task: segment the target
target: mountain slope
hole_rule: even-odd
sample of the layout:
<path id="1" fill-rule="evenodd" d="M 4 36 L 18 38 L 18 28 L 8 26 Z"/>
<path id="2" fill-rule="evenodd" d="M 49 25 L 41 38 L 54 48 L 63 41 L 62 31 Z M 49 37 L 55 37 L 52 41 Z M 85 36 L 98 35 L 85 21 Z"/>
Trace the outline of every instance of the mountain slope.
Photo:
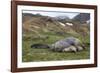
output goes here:
<path id="1" fill-rule="evenodd" d="M 23 30 L 23 35 L 26 36 L 26 35 L 29 36 L 33 37 L 32 36 L 34 37 L 35 35 L 36 37 L 47 36 L 48 32 L 50 34 L 51 33 L 55 35 L 59 35 L 57 34 L 61 35 L 65 35 L 69 33 L 72 35 L 75 34 L 80 34 L 82 32 L 87 34 L 89 31 L 86 24 L 85 26 L 83 25 L 77 24 L 79 23 L 73 24 L 76 22 L 73 21 L 72 23 L 72 20 L 67 17 L 64 17 L 62 20 L 60 16 L 60 18 L 55 17 L 45 16 L 38 14 L 28 14 L 30 13 L 26 14 L 27 13 L 24 14 L 23 12 L 23 17 L 22 17 L 24 21 L 23 22 L 23 28 L 22 26 Z M 85 14 L 80 14 L 78 15 L 73 19 L 75 19 L 79 20 L 77 19 L 81 17 L 80 16 L 82 16 Z M 81 18 L 85 18 L 78 21 L 82 21 L 83 19 L 85 22 L 88 18 L 86 20 L 86 17 L 82 17 Z M 86 13 L 85 15 L 87 15 Z"/>
<path id="2" fill-rule="evenodd" d="M 86 21 L 90 20 L 90 14 L 88 13 L 81 13 L 79 14 L 73 18 L 74 21 L 78 21 L 82 23 L 86 22 Z"/>

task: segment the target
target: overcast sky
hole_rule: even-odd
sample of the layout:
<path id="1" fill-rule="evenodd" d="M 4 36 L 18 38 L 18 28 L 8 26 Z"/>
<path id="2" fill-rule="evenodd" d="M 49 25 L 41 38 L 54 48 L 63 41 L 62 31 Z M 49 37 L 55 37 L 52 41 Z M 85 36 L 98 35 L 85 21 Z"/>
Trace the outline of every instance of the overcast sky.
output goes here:
<path id="1" fill-rule="evenodd" d="M 37 14 L 41 14 L 41 15 L 54 17 L 61 16 L 67 16 L 72 19 L 74 17 L 80 13 L 74 12 L 61 12 L 49 11 L 30 11 L 26 10 L 28 11 L 24 10 L 23 13 L 28 13 Z"/>

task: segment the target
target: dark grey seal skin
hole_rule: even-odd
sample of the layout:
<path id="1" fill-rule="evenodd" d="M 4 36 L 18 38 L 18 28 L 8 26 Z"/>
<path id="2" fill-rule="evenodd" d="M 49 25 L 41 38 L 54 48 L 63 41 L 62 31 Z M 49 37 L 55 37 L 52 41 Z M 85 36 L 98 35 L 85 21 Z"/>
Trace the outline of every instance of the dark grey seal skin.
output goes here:
<path id="1" fill-rule="evenodd" d="M 49 48 L 49 46 L 45 44 L 33 44 L 32 43 L 31 48 L 36 48 L 38 49 L 43 48 Z"/>
<path id="2" fill-rule="evenodd" d="M 63 40 L 67 42 L 71 45 L 80 45 L 80 40 L 76 38 L 72 37 L 67 37 L 69 38 L 67 38 Z"/>
<path id="3" fill-rule="evenodd" d="M 50 49 L 54 51 L 58 51 L 61 52 L 63 49 L 68 47 L 71 46 L 69 43 L 63 40 L 60 40 L 51 45 Z"/>
<path id="4" fill-rule="evenodd" d="M 71 45 L 75 46 L 79 52 L 81 50 L 83 49 L 81 48 L 85 49 L 85 45 L 82 43 L 81 42 L 79 39 L 72 37 L 68 37 L 70 38 L 66 38 L 65 41 L 69 43 Z"/>

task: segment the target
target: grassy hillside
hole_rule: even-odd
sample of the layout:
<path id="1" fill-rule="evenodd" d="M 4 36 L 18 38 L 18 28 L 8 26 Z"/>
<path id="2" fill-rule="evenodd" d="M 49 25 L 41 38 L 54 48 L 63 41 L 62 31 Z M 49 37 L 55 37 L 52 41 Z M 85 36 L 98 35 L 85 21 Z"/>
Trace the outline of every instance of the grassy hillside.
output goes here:
<path id="1" fill-rule="evenodd" d="M 40 61 L 44 61 L 61 60 L 70 60 L 89 59 L 90 57 L 90 46 L 89 48 L 90 38 L 89 33 L 90 31 L 87 24 L 86 23 L 82 24 L 78 24 L 78 23 L 74 21 L 74 22 L 69 19 L 70 22 L 74 23 L 73 26 L 70 26 L 64 23 L 67 23 L 68 21 L 61 22 L 61 20 L 58 20 L 54 18 L 46 16 L 38 15 L 38 16 L 36 15 L 32 16 L 31 14 L 31 18 L 27 20 L 27 18 L 28 17 L 24 14 L 23 18 L 26 19 L 26 20 L 23 21 L 23 26 L 22 43 L 22 61 L 25 62 Z M 29 47 L 33 44 L 39 43 L 42 44 L 52 44 L 57 41 L 68 37 L 72 37 L 71 36 L 75 37 L 81 40 L 81 42 L 84 42 L 86 47 L 86 49 L 82 51 L 76 53 L 70 52 L 56 52 L 49 50 L 51 49 L 42 48 L 38 49 Z"/>

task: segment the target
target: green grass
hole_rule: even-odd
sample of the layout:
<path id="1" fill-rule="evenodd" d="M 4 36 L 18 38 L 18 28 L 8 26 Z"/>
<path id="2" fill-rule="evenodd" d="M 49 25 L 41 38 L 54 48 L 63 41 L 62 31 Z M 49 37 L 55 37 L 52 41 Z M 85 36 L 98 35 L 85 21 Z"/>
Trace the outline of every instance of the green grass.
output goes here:
<path id="1" fill-rule="evenodd" d="M 23 37 L 22 50 L 22 61 L 25 62 L 41 61 L 48 61 L 63 60 L 76 60 L 85 59 L 89 59 L 90 57 L 90 50 L 89 45 L 87 46 L 85 50 L 75 53 L 73 52 L 56 52 L 52 51 L 49 49 L 39 48 L 41 49 L 32 48 L 30 47 L 32 44 L 39 43 L 51 44 L 58 40 L 63 39 L 70 36 L 73 36 L 78 38 L 82 41 L 83 40 L 81 36 L 79 35 L 75 35 L 68 33 L 65 35 L 59 35 L 52 33 L 41 33 L 44 35 L 49 36 L 49 38 L 45 40 L 39 39 L 38 37 L 36 38 L 32 38 L 31 36 L 27 38 L 28 37 Z M 86 41 L 85 39 L 84 41 L 85 43 L 89 43 L 89 36 L 85 36 Z"/>

